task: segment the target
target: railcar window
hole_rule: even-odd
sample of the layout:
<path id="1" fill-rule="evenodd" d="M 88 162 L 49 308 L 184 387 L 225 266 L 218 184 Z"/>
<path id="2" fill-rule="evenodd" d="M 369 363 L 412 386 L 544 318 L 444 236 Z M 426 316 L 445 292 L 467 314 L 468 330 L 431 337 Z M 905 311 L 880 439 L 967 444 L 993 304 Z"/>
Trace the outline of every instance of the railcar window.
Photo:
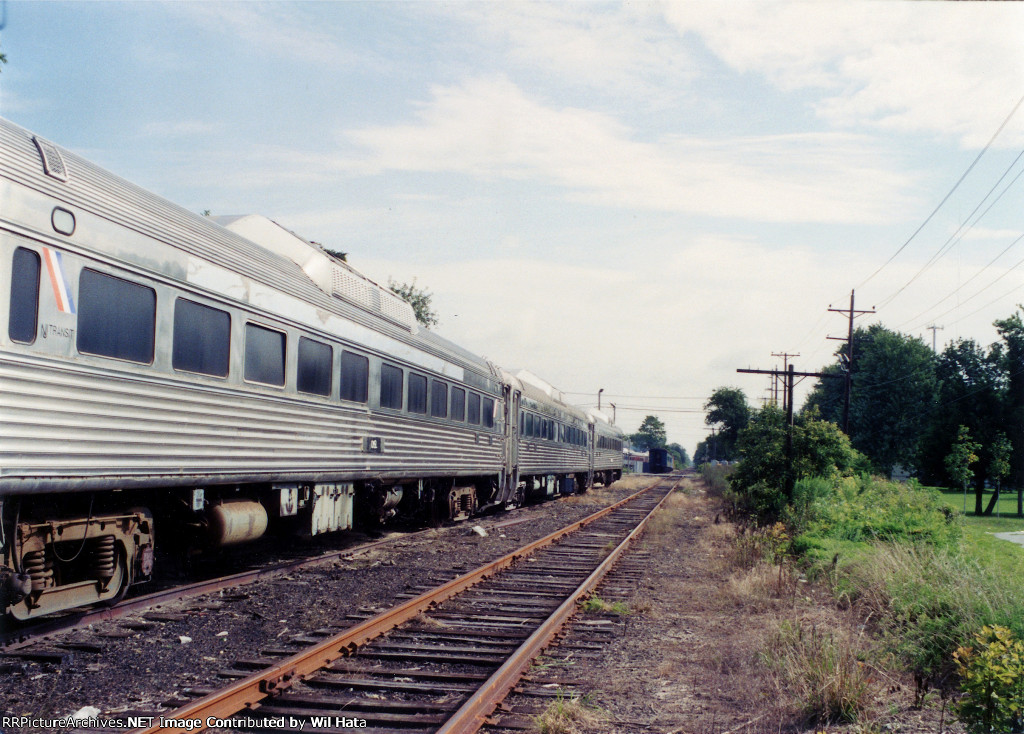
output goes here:
<path id="1" fill-rule="evenodd" d="M 368 402 L 368 384 L 369 362 L 367 357 L 346 351 L 342 352 L 340 370 L 340 399 L 363 403 Z"/>
<path id="2" fill-rule="evenodd" d="M 452 387 L 451 394 L 451 411 L 450 416 L 451 420 L 461 422 L 465 420 L 465 402 L 466 394 L 464 389 L 456 387 Z"/>
<path id="3" fill-rule="evenodd" d="M 154 352 L 156 294 L 152 288 L 111 276 L 89 269 L 82 269 L 79 282 L 77 346 L 78 352 L 142 363 L 152 363 Z"/>
<path id="4" fill-rule="evenodd" d="M 403 369 L 384 363 L 381 366 L 380 407 L 401 410 L 403 406 Z"/>
<path id="5" fill-rule="evenodd" d="M 9 316 L 9 338 L 13 341 L 32 344 L 35 340 L 38 317 L 38 306 L 41 262 L 38 254 L 32 250 L 18 247 L 14 253 L 11 271 L 11 292 Z"/>
<path id="6" fill-rule="evenodd" d="M 298 348 L 297 382 L 296 387 L 299 392 L 324 396 L 329 396 L 332 388 L 332 374 L 333 350 L 331 346 L 305 337 L 300 337 Z"/>
<path id="7" fill-rule="evenodd" d="M 408 411 L 412 413 L 427 414 L 427 377 L 410 372 L 408 382 Z"/>
<path id="8" fill-rule="evenodd" d="M 519 418 L 519 431 L 520 435 L 524 435 L 525 431 L 525 415 L 524 411 L 520 411 Z"/>
<path id="9" fill-rule="evenodd" d="M 481 410 L 481 397 L 478 393 L 468 393 L 467 412 L 467 422 L 471 424 L 478 425 L 480 424 Z"/>
<path id="10" fill-rule="evenodd" d="M 221 377 L 227 376 L 229 368 L 231 318 L 227 312 L 182 298 L 177 298 L 175 302 L 173 334 L 172 365 L 173 369 Z"/>
<path id="11" fill-rule="evenodd" d="M 431 381 L 431 417 L 444 418 L 448 416 L 448 388 L 446 383 L 435 380 Z"/>
<path id="12" fill-rule="evenodd" d="M 527 413 L 525 417 L 526 418 L 525 427 L 526 427 L 525 434 L 528 437 L 532 437 L 534 434 L 534 417 L 532 413 Z"/>
<path id="13" fill-rule="evenodd" d="M 494 428 L 494 400 L 489 398 L 484 398 L 482 402 L 482 418 L 484 427 Z"/>
<path id="14" fill-rule="evenodd" d="M 255 324 L 246 323 L 244 379 L 248 381 L 283 387 L 285 383 L 285 363 L 286 337 L 284 333 Z"/>

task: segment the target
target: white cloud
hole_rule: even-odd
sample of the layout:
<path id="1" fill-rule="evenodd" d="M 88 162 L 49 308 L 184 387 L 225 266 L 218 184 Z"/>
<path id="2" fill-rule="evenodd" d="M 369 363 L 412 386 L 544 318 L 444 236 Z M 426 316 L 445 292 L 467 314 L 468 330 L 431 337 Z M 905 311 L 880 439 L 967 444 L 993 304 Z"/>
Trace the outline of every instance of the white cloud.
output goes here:
<path id="1" fill-rule="evenodd" d="M 800 134 L 733 139 L 726 142 L 676 136 L 653 142 L 638 141 L 636 133 L 609 116 L 576 107 L 544 105 L 504 78 L 478 78 L 456 87 L 434 87 L 431 100 L 420 105 L 415 123 L 347 130 L 343 136 L 366 151 L 366 157 L 349 165 L 366 173 L 389 170 L 455 172 L 474 177 L 520 179 L 562 188 L 571 199 L 594 205 L 690 213 L 766 221 L 880 222 L 898 209 L 901 189 L 909 182 L 905 176 L 891 172 L 867 139 L 847 134 Z"/>
<path id="2" fill-rule="evenodd" d="M 697 67 L 689 51 L 651 5 L 628 4 L 492 2 L 438 7 L 461 21 L 474 23 L 476 30 L 502 48 L 507 65 L 538 71 L 546 78 L 589 87 L 603 94 L 626 95 L 630 98 L 645 98 L 647 104 L 661 106 L 686 94 L 687 84 L 697 73 Z"/>
<path id="3" fill-rule="evenodd" d="M 761 74 L 784 90 L 813 89 L 824 94 L 815 107 L 823 118 L 837 125 L 870 125 L 901 132 L 925 132 L 956 136 L 965 147 L 978 147 L 986 142 L 1024 92 L 1024 45 L 1020 41 L 1024 26 L 1024 7 L 1017 3 L 986 4 L 879 2 L 868 3 L 735 1 L 724 11 L 715 3 L 677 2 L 666 4 L 666 17 L 681 33 L 696 32 L 714 53 L 737 71 Z M 1024 120 L 1019 120 L 999 143 L 1010 147 L 1024 141 Z"/>

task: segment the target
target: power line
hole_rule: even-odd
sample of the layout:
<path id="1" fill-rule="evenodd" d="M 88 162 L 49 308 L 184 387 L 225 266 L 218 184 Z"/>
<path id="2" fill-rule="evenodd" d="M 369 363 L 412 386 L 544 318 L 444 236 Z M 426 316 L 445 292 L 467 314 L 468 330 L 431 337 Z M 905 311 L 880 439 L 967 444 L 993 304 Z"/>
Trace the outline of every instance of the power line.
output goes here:
<path id="1" fill-rule="evenodd" d="M 957 189 L 967 176 L 988 150 L 1024 101 L 1024 96 L 1022 96 L 988 142 L 946 195 L 922 223 L 888 260 L 856 287 L 860 288 L 871 280 L 897 257 L 916 237 L 930 221 Z"/>
<path id="2" fill-rule="evenodd" d="M 1024 173 L 1024 168 L 1011 181 L 983 212 L 972 222 L 970 221 L 999 185 L 1016 165 L 1024 155 L 1023 149 L 981 200 L 954 233 L 950 235 L 940 248 L 936 252 L 907 282 L 892 294 L 881 301 L 878 306 L 884 307 L 893 300 L 954 247 L 961 242 L 963 238 L 991 209 Z"/>

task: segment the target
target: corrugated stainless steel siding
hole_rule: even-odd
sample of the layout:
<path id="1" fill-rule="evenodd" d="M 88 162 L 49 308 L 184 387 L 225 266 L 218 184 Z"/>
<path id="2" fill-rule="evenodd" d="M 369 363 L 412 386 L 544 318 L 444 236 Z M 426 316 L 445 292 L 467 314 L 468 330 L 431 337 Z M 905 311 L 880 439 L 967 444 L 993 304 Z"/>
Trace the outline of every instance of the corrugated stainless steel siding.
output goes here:
<path id="1" fill-rule="evenodd" d="M 288 398 L 255 395 L 155 379 L 131 379 L 80 366 L 8 358 L 0 360 L 0 481 L 0 489 L 15 489 L 33 477 L 45 485 L 45 479 L 128 475 L 158 485 L 183 475 L 221 477 L 264 475 L 268 481 L 279 475 L 397 473 L 414 476 L 501 472 L 503 447 L 499 437 L 477 441 L 478 432 L 396 416 L 370 415 L 366 412 Z M 382 454 L 365 454 L 362 440 L 369 435 L 383 439 Z"/>
<path id="2" fill-rule="evenodd" d="M 553 474 L 573 472 L 584 472 L 588 470 L 588 457 L 584 449 L 577 447 L 572 447 L 556 442 L 523 440 L 520 445 L 519 456 L 520 475 L 524 476 L 538 474 Z"/>

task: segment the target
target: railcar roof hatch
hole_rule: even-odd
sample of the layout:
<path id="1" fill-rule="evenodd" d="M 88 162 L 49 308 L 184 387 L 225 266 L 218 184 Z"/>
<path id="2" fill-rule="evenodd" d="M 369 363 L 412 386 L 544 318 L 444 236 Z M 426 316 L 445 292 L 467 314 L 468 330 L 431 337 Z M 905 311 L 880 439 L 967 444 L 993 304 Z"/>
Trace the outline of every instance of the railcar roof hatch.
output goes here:
<path id="1" fill-rule="evenodd" d="M 418 327 L 412 306 L 389 290 L 367 278 L 349 265 L 325 253 L 319 245 L 307 241 L 264 216 L 252 215 L 209 217 L 212 221 L 252 241 L 265 249 L 295 262 L 320 289 L 329 294 L 386 319 L 416 334 Z"/>

